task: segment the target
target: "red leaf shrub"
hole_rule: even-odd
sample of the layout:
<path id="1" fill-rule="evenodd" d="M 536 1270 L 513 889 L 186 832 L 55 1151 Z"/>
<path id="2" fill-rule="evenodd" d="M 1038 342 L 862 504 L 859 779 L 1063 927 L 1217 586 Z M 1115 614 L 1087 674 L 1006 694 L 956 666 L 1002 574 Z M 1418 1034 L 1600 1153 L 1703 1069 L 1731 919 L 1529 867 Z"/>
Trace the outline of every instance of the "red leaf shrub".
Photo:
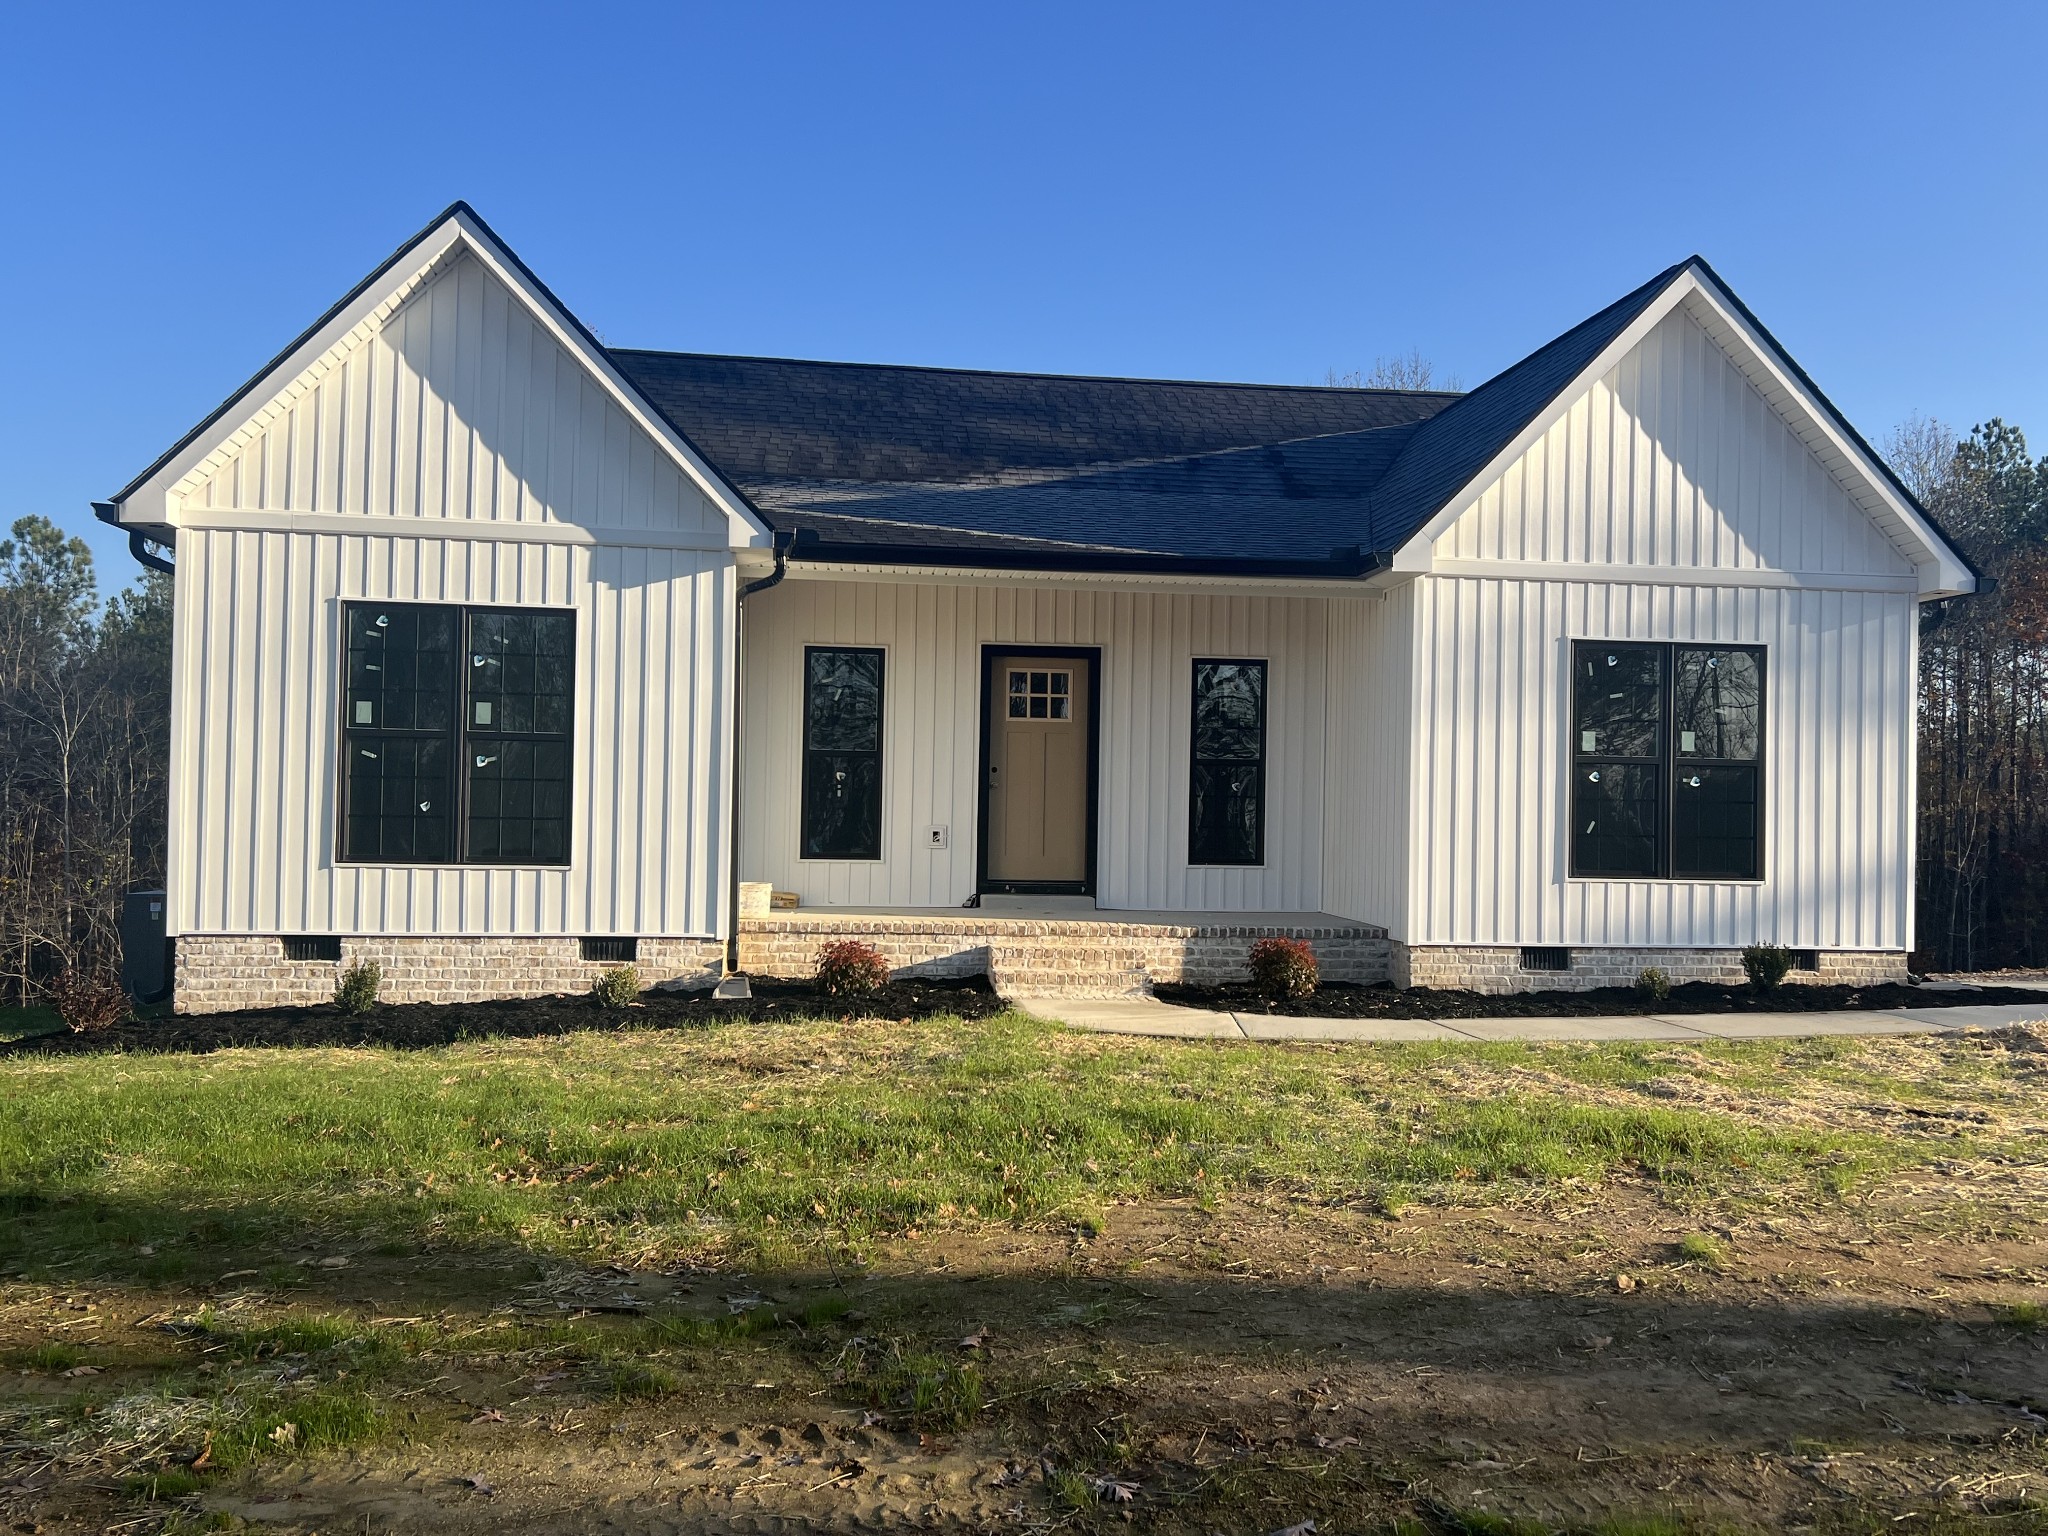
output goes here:
<path id="1" fill-rule="evenodd" d="M 834 997 L 866 997 L 888 984 L 891 969 L 882 954 L 871 945 L 855 940 L 841 940 L 825 945 L 818 954 L 815 982 L 821 992 Z"/>
<path id="2" fill-rule="evenodd" d="M 1275 936 L 1257 940 L 1250 949 L 1247 964 L 1253 985 L 1265 995 L 1277 998 L 1310 996 L 1318 989 L 1319 973 L 1313 947 L 1305 940 Z"/>
<path id="3" fill-rule="evenodd" d="M 76 1034 L 109 1027 L 128 1019 L 132 1010 L 131 1000 L 112 978 L 66 967 L 56 978 L 49 988 L 51 1003 L 65 1024 Z"/>

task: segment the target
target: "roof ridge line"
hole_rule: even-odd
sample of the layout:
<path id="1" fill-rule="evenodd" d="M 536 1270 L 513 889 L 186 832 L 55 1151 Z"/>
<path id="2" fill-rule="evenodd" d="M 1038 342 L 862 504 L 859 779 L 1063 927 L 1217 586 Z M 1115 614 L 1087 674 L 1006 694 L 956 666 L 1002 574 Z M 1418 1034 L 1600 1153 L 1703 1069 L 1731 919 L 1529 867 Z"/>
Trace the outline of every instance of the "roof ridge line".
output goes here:
<path id="1" fill-rule="evenodd" d="M 707 353 L 650 348 L 606 346 L 609 353 L 727 362 L 774 363 L 808 367 L 925 373 L 1085 383 L 1145 384 L 1208 389 L 1284 391 L 1294 393 L 1326 393 L 1346 396 L 1365 395 L 1459 399 L 1467 392 L 1458 390 L 1424 390 L 1320 384 L 1297 384 L 1110 374 L 1073 374 L 1032 370 L 980 368 L 945 365 L 875 362 L 749 354 Z"/>

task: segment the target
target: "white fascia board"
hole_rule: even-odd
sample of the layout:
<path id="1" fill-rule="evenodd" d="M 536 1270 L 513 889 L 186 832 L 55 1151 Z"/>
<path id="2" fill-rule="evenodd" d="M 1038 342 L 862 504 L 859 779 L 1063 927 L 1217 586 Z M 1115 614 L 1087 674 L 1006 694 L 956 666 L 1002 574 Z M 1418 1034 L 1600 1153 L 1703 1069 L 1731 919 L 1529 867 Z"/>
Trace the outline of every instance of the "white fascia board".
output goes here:
<path id="1" fill-rule="evenodd" d="M 284 390 L 367 321 L 388 317 L 459 248 L 472 255 L 520 299 L 534 319 L 596 378 L 623 411 L 657 443 L 729 519 L 732 549 L 767 546 L 770 530 L 735 492 L 587 339 L 582 329 L 532 283 L 516 260 L 460 210 L 408 248 L 409 269 L 400 276 L 395 262 L 291 351 L 239 392 L 234 402 L 248 410 L 215 423 L 220 430 L 199 435 L 116 504 L 123 526 L 176 527 L 181 521 L 176 488 Z"/>
<path id="2" fill-rule="evenodd" d="M 1551 403 L 1443 505 L 1442 509 L 1395 550 L 1391 563 L 1396 572 L 1423 573 L 1434 569 L 1433 543 L 1468 509 L 1472 501 L 1538 442 L 1581 394 L 1642 342 L 1697 284 L 1695 271 L 1689 268 L 1670 283 L 1594 360 L 1558 392 Z"/>
<path id="3" fill-rule="evenodd" d="M 1897 491 L 1882 468 L 1871 461 L 1834 414 L 1802 384 L 1775 347 L 1755 331 L 1738 309 L 1695 267 L 1688 267 L 1503 449 L 1449 499 L 1443 508 L 1395 551 L 1390 565 L 1397 572 L 1419 574 L 1435 570 L 1434 544 L 1484 490 L 1533 447 L 1596 381 L 1612 369 L 1675 309 L 1690 301 L 1706 305 L 1751 354 L 1750 362 L 1768 376 L 1854 476 L 1866 512 L 1882 507 L 1894 525 L 1886 529 L 1915 568 L 1918 594 L 1923 600 L 1972 593 L 1977 582 L 1955 551 Z"/>
<path id="4" fill-rule="evenodd" d="M 1883 527 L 1889 517 L 1896 525 L 1887 529 L 1915 567 L 1922 599 L 1965 595 L 1976 591 L 1976 578 L 1948 542 L 1910 501 L 1899 493 L 1891 478 L 1829 406 L 1815 396 L 1775 345 L 1762 335 L 1709 277 L 1703 276 L 1694 281 L 1693 291 L 1751 354 L 1747 360 L 1797 405 L 1805 426 L 1854 471 L 1862 494 L 1856 497 Z"/>
<path id="5" fill-rule="evenodd" d="M 460 226 L 475 256 L 522 298 L 560 344 L 578 358 L 602 382 L 617 404 L 666 450 L 702 492 L 724 511 L 734 525 L 733 548 L 765 547 L 770 541 L 770 530 L 735 491 L 616 368 L 607 355 L 591 347 L 581 326 L 573 323 L 532 283 L 516 261 L 510 261 L 487 234 L 477 228 L 460 212 L 450 221 Z"/>

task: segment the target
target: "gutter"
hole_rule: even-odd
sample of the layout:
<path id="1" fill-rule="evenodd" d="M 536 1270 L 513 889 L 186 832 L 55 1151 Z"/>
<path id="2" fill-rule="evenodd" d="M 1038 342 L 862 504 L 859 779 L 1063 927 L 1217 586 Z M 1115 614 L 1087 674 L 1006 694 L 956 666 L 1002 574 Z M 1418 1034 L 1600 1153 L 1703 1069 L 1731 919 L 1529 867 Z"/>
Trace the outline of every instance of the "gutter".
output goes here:
<path id="1" fill-rule="evenodd" d="M 732 991 L 726 990 L 733 978 L 739 977 L 740 831 L 742 773 L 741 752 L 744 718 L 744 643 L 746 598 L 779 585 L 786 577 L 794 536 L 785 530 L 773 533 L 774 570 L 768 575 L 741 586 L 736 593 L 734 663 L 734 713 L 729 820 L 731 844 L 728 887 L 729 922 L 724 961 L 724 978 L 718 989 L 720 995 L 747 996 L 743 977 Z"/>
<path id="2" fill-rule="evenodd" d="M 146 568 L 169 575 L 175 572 L 174 563 L 149 549 L 151 543 L 166 549 L 175 547 L 166 540 L 152 539 L 141 528 L 128 528 L 127 532 L 131 557 Z M 110 502 L 93 502 L 91 507 L 99 520 L 117 528 L 122 528 L 118 504 Z"/>

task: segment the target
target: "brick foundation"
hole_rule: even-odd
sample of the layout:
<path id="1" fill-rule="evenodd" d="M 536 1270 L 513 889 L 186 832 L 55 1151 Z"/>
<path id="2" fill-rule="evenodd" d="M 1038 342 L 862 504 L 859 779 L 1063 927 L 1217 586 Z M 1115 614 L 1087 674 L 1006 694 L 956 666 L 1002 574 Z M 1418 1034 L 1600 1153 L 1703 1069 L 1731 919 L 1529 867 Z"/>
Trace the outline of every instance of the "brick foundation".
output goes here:
<path id="1" fill-rule="evenodd" d="M 1562 972 L 1522 970 L 1520 948 L 1465 946 L 1415 946 L 1392 944 L 1389 975 L 1397 987 L 1455 988 L 1493 995 L 1534 990 L 1578 990 L 1631 985 L 1645 968 L 1664 969 L 1675 986 L 1695 982 L 1745 984 L 1740 949 L 1607 948 L 1571 947 L 1571 970 Z M 1786 977 L 1787 984 L 1810 983 L 1861 985 L 1906 980 L 1906 954 L 1901 951 L 1818 951 L 1818 971 L 1792 970 Z"/>
<path id="2" fill-rule="evenodd" d="M 740 965 L 750 974 L 793 978 L 812 975 L 820 948 L 830 942 L 849 938 L 875 946 L 897 974 L 948 977 L 987 975 L 1004 996 L 1111 996 L 1147 991 L 1159 981 L 1210 984 L 1243 981 L 1249 949 L 1259 938 L 1278 935 L 1310 940 L 1325 980 L 1368 983 L 1387 979 L 1390 947 L 1381 929 L 1351 924 L 1311 927 L 1244 925 L 1183 925 L 962 915 L 860 916 L 821 913 L 741 920 Z"/>
<path id="3" fill-rule="evenodd" d="M 174 1007 L 179 1013 L 208 1013 L 255 1007 L 303 1005 L 331 1001 L 341 969 L 360 959 L 374 960 L 382 970 L 382 1002 L 464 1002 L 585 992 L 610 963 L 581 960 L 577 937 L 439 936 L 370 936 L 341 939 L 342 961 L 289 961 L 277 936 L 184 935 L 175 942 Z M 643 987 L 681 976 L 713 980 L 724 951 L 713 939 L 639 938 L 637 967 Z"/>

